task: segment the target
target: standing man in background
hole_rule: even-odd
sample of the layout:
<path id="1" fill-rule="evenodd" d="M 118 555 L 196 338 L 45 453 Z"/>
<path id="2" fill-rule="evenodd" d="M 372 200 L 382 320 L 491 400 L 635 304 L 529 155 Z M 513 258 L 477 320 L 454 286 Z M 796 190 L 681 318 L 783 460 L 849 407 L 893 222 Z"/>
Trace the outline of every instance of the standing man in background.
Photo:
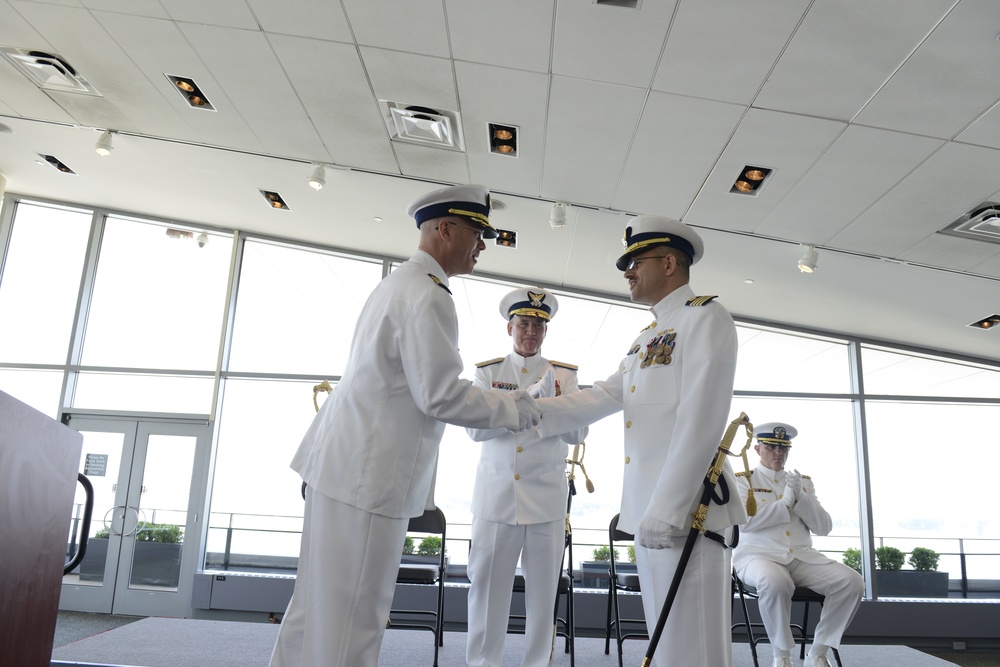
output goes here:
<path id="1" fill-rule="evenodd" d="M 737 339 L 735 325 L 727 310 L 711 296 L 696 296 L 689 286 L 689 268 L 703 256 L 703 239 L 689 226 L 665 217 L 642 215 L 630 220 L 624 233 L 625 251 L 615 264 L 628 282 L 632 301 L 649 305 L 654 320 L 632 343 L 614 375 L 572 395 L 538 399 L 543 415 L 539 428 L 542 437 L 587 425 L 622 409 L 624 420 L 624 476 L 619 528 L 636 536 L 636 561 L 646 622 L 651 635 L 667 596 L 707 473 L 728 422 L 736 367 Z M 732 663 L 731 614 L 731 553 L 721 542 L 726 531 L 747 518 L 734 493 L 728 503 L 709 505 L 702 538 L 697 539 L 653 660 L 660 667 L 730 667 Z M 736 480 L 727 461 L 721 481 L 734 491 Z"/>
<path id="2" fill-rule="evenodd" d="M 471 544 L 468 569 L 469 580 L 467 664 L 473 667 L 501 667 L 513 585 L 519 556 L 525 582 L 526 644 L 522 667 L 542 667 L 550 662 L 554 634 L 553 615 L 565 544 L 568 487 L 566 473 L 567 445 L 579 444 L 586 436 L 587 428 L 542 438 L 534 428 L 516 434 L 504 429 L 467 429 L 472 440 L 483 443 L 473 495 Z M 557 396 L 578 391 L 576 366 L 542 358 L 541 349 L 549 323 L 558 311 L 557 297 L 540 287 L 513 290 L 501 300 L 499 309 L 513 342 L 513 353 L 478 364 L 473 383 L 477 388 L 510 391 L 525 387 L 534 398 Z"/>
<path id="3" fill-rule="evenodd" d="M 407 210 L 419 229 L 418 251 L 374 288 L 358 319 L 345 372 L 307 431 L 291 465 L 307 484 L 304 522 L 296 584 L 271 657 L 270 667 L 375 667 L 388 617 L 408 521 L 434 506 L 432 494 L 440 442 L 446 423 L 467 427 L 523 429 L 537 425 L 539 411 L 526 391 L 506 393 L 479 390 L 459 377 L 464 367 L 458 351 L 458 321 L 448 284 L 449 277 L 472 272 L 486 239 L 498 236 L 489 221 L 490 201 L 486 187 L 470 185 L 439 189 L 414 201 Z"/>
<path id="4" fill-rule="evenodd" d="M 738 473 L 738 490 L 745 503 L 752 486 L 758 512 L 741 527 L 741 539 L 733 555 L 734 567 L 741 580 L 757 589 L 759 608 L 768 638 L 774 650 L 774 667 L 793 667 L 791 652 L 795 645 L 790 625 L 791 598 L 796 586 L 806 587 L 826 596 L 804 667 L 832 667 L 827 656 L 830 648 L 839 648 L 842 636 L 859 608 L 864 591 L 864 580 L 856 571 L 827 557 L 812 546 L 812 534 L 826 536 L 832 531 L 832 518 L 819 502 L 812 479 L 795 470 L 786 472 L 785 467 L 797 429 L 789 424 L 772 422 L 758 425 L 754 430 L 760 463 L 750 474 Z"/>

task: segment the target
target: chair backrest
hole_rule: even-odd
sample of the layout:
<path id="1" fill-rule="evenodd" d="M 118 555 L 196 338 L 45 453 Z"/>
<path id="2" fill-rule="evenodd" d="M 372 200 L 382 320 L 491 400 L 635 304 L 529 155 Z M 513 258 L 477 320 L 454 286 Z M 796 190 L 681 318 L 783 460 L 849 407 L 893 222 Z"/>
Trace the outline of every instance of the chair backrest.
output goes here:
<path id="1" fill-rule="evenodd" d="M 408 525 L 408 532 L 431 533 L 442 535 L 442 541 L 443 543 L 446 530 L 446 520 L 441 508 L 436 508 L 427 510 L 420 516 L 411 518 Z"/>
<path id="2" fill-rule="evenodd" d="M 616 514 L 612 520 L 609 527 L 609 539 L 613 542 L 617 541 L 620 542 L 634 542 L 634 535 L 618 529 L 619 514 Z"/>

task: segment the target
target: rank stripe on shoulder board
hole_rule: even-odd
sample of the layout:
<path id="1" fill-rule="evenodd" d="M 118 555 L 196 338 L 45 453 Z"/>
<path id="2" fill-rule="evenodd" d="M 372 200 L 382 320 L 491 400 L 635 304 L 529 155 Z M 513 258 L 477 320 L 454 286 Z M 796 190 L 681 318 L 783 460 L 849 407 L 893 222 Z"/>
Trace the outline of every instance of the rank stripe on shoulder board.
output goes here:
<path id="1" fill-rule="evenodd" d="M 448 286 L 443 283 L 439 278 L 431 273 L 426 274 L 439 286 L 445 290 L 450 296 L 452 293 Z"/>
<path id="2" fill-rule="evenodd" d="M 477 368 L 480 368 L 489 366 L 503 361 L 505 357 L 500 357 L 481 362 L 475 364 Z"/>
<path id="3" fill-rule="evenodd" d="M 554 366 L 571 370 L 578 371 L 578 366 L 571 364 L 559 361 L 549 360 L 549 363 Z"/>
<path id="4" fill-rule="evenodd" d="M 703 306 L 709 303 L 713 300 L 717 298 L 718 295 L 709 295 L 705 296 L 697 296 L 687 300 L 686 305 L 689 306 Z"/>

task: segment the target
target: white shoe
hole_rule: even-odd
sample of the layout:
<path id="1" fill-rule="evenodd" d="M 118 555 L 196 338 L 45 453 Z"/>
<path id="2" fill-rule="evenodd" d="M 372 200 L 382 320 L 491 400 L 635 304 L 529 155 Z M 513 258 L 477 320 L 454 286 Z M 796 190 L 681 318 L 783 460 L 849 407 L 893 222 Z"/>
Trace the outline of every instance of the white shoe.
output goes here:
<path id="1" fill-rule="evenodd" d="M 805 659 L 803 667 L 833 667 L 826 655 L 817 656 L 807 655 Z"/>
<path id="2" fill-rule="evenodd" d="M 776 656 L 774 658 L 773 667 L 794 667 L 792 659 L 790 656 Z"/>

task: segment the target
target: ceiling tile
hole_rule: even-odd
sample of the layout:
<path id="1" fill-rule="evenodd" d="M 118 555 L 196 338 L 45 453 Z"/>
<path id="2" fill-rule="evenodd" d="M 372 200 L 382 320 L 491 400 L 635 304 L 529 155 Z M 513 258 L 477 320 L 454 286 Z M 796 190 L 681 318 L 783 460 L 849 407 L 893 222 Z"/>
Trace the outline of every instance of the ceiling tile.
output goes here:
<path id="1" fill-rule="evenodd" d="M 399 165 L 400 171 L 403 175 L 418 177 L 443 183 L 454 184 L 471 183 L 466 153 L 426 146 L 400 142 L 392 142 L 392 147 Z"/>
<path id="2" fill-rule="evenodd" d="M 1000 103 L 996 103 L 979 118 L 955 137 L 957 141 L 995 148 L 1000 148 Z"/>
<path id="3" fill-rule="evenodd" d="M 845 123 L 784 113 L 751 109 L 743 119 L 684 220 L 690 224 L 729 230 L 752 231 L 788 193 L 846 127 Z M 733 183 L 747 164 L 772 169 L 769 179 L 755 196 L 730 193 Z"/>
<path id="4" fill-rule="evenodd" d="M 552 80 L 542 183 L 542 196 L 555 200 L 578 202 L 601 207 L 610 206 L 641 111 L 646 90 L 556 76 Z"/>
<path id="5" fill-rule="evenodd" d="M 970 271 L 974 267 L 1000 255 L 1000 244 L 961 238 L 944 234 L 933 234 L 898 255 L 898 259 L 909 262 L 948 268 L 961 271 Z"/>
<path id="6" fill-rule="evenodd" d="M 640 3 L 639 10 L 587 2 L 566 2 L 558 4 L 552 66 L 553 74 L 646 88 L 650 85 L 666 36 L 675 2 L 669 1 Z"/>
<path id="7" fill-rule="evenodd" d="M 1000 151 L 970 146 L 952 142 L 942 148 L 829 242 L 832 246 L 889 257 L 897 257 L 955 220 L 983 201 L 996 190 L 996 173 L 1000 172 Z"/>
<path id="8" fill-rule="evenodd" d="M 992 0 L 962 0 L 942 21 L 856 118 L 859 123 L 941 138 L 951 138 L 993 105 L 997 101 L 996 73 L 1000 45 L 997 41 L 997 6 Z"/>
<path id="9" fill-rule="evenodd" d="M 160 0 L 173 19 L 180 22 L 186 22 L 207 25 L 255 30 L 259 28 L 255 18 L 244 0 L 212 0 L 208 2 L 201 0 Z"/>
<path id="10" fill-rule="evenodd" d="M 453 57 L 458 60 L 496 65 L 500 67 L 548 73 L 552 40 L 553 6 L 555 0 L 446 0 L 448 24 Z"/>
<path id="11" fill-rule="evenodd" d="M 162 19 L 171 18 L 159 0 L 81 0 L 82 4 L 92 10 L 101 10 Z"/>
<path id="12" fill-rule="evenodd" d="M 790 0 L 772 3 L 746 2 L 739 0 L 714 0 L 710 2 L 682 2 L 677 13 L 653 83 L 655 90 L 746 104 L 752 101 L 810 2 L 806 0 Z"/>
<path id="13" fill-rule="evenodd" d="M 360 52 L 376 98 L 411 105 L 425 106 L 436 109 L 459 111 L 452 62 L 446 59 L 411 53 L 366 47 L 361 47 Z"/>
<path id="14" fill-rule="evenodd" d="M 357 44 L 440 57 L 450 57 L 443 0 L 381 0 L 375 3 L 368 0 L 342 0 Z"/>
<path id="15" fill-rule="evenodd" d="M 754 231 L 759 234 L 811 244 L 822 244 L 849 224 L 943 144 L 941 140 L 851 125 L 830 147 Z"/>
<path id="16" fill-rule="evenodd" d="M 191 48 L 185 36 L 175 24 L 171 22 L 119 13 L 95 11 L 94 15 L 112 38 L 143 73 L 149 86 L 156 89 L 158 95 L 142 95 L 143 110 L 134 114 L 139 130 L 146 134 L 234 147 L 258 152 L 264 147 L 242 118 L 231 111 L 235 107 L 204 63 Z M 217 113 L 192 109 L 164 75 L 189 77 L 194 80 L 216 109 L 222 110 Z"/>
<path id="17" fill-rule="evenodd" d="M 456 67 L 467 151 L 473 181 L 487 184 L 494 189 L 539 197 L 539 183 L 541 172 L 548 87 L 548 75 L 461 62 L 456 62 Z M 518 127 L 518 153 L 515 158 L 490 152 L 488 123 L 498 123 Z"/>
<path id="18" fill-rule="evenodd" d="M 614 209 L 660 214 L 679 219 L 686 213 L 725 147 L 744 113 L 743 106 L 660 93 L 651 93 L 646 102 L 613 203 Z"/>
<path id="19" fill-rule="evenodd" d="M 920 0 L 907 3 L 906 11 L 901 12 L 897 5 L 861 0 L 840 0 L 814 3 L 754 101 L 755 106 L 849 121 L 858 113 L 951 7 L 955 0 Z"/>
<path id="20" fill-rule="evenodd" d="M 391 149 L 385 125 L 354 45 L 320 41 L 272 34 L 269 40 L 308 114 L 329 152 L 329 159 L 336 163 L 390 173 L 398 173 L 398 167 Z"/>
<path id="21" fill-rule="evenodd" d="M 266 150 L 273 154 L 312 160 L 325 155 L 325 150 L 274 52 L 262 33 L 206 25 L 180 24 L 182 30 L 196 52 L 210 69 L 235 108 L 218 110 L 223 114 L 240 113 Z"/>
<path id="22" fill-rule="evenodd" d="M 309 37 L 320 39 L 353 43 L 353 37 L 341 4 L 324 0 L 297 0 L 293 2 L 276 2 L 272 0 L 247 0 L 261 28 L 266 32 Z"/>

